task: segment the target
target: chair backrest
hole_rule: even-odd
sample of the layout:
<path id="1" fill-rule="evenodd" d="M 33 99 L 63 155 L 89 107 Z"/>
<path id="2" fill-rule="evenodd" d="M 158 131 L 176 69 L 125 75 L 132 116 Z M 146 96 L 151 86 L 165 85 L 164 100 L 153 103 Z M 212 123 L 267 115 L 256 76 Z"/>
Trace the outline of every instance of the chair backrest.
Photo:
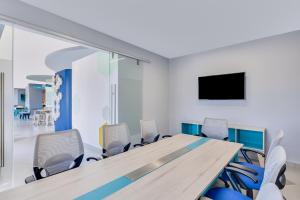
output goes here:
<path id="1" fill-rule="evenodd" d="M 111 125 L 104 125 L 103 128 L 103 147 L 106 151 L 107 156 L 111 156 L 124 152 L 124 147 L 130 143 L 129 136 L 129 130 L 127 125 L 125 124 L 127 123 L 119 123 L 121 124 Z"/>
<path id="2" fill-rule="evenodd" d="M 260 189 L 256 198 L 256 200 L 268 200 L 266 199 L 275 200 L 282 200 L 284 199 L 282 194 L 281 192 L 275 184 L 271 183 L 267 183 Z"/>
<path id="3" fill-rule="evenodd" d="M 271 143 L 269 147 L 268 152 L 266 155 L 266 157 L 267 159 L 269 154 L 273 149 L 274 148 L 280 144 L 284 136 L 284 134 L 283 130 L 280 130 L 271 141 Z"/>
<path id="4" fill-rule="evenodd" d="M 73 168 L 78 167 L 81 163 L 84 153 L 84 149 L 82 140 L 79 131 L 75 129 L 70 130 L 62 131 L 45 134 L 41 134 L 37 136 L 35 147 L 33 167 L 36 178 L 38 179 L 56 174 Z M 41 174 L 42 170 L 46 170 L 45 171 L 44 175 Z"/>
<path id="5" fill-rule="evenodd" d="M 279 145 L 275 147 L 271 151 L 265 166 L 264 176 L 263 180 L 262 185 L 269 183 L 273 183 L 275 184 L 280 175 L 280 173 L 285 166 L 287 158 L 286 157 L 286 153 L 283 147 Z"/>
<path id="6" fill-rule="evenodd" d="M 157 130 L 157 128 L 155 120 L 140 120 L 141 132 L 141 137 L 145 140 L 143 141 L 149 143 L 153 142 L 154 138 L 159 134 Z"/>
<path id="7" fill-rule="evenodd" d="M 215 139 L 219 139 L 224 140 L 222 139 L 228 138 L 228 123 L 226 119 L 219 119 L 209 118 L 205 118 L 201 131 L 203 133 L 208 137 L 211 138 Z"/>

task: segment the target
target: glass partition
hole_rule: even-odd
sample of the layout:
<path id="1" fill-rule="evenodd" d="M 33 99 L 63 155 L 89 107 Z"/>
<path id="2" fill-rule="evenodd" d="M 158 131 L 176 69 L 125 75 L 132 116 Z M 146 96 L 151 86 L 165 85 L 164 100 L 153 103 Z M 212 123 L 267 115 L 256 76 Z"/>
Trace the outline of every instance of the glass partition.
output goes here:
<path id="1" fill-rule="evenodd" d="M 109 52 L 103 51 L 96 51 L 72 63 L 72 97 L 73 101 L 72 106 L 72 118 L 73 127 L 79 130 L 85 143 L 97 147 L 99 146 L 99 129 L 105 124 L 110 124 L 110 102 L 109 104 L 110 97 L 109 82 L 110 78 L 109 73 L 109 56 L 110 56 Z"/>
<path id="2" fill-rule="evenodd" d="M 72 63 L 72 117 L 73 127 L 79 129 L 85 143 L 95 146 L 101 144 L 100 128 L 105 124 L 127 123 L 131 135 L 135 135 L 140 134 L 140 127 L 139 122 L 142 118 L 142 66 L 137 60 L 114 53 L 99 50 Z"/>
<path id="3" fill-rule="evenodd" d="M 6 24 L 0 22 L 0 186 L 5 186 L 9 187 L 11 183 L 12 172 L 13 148 L 13 136 L 12 132 L 13 116 L 13 86 L 12 82 L 13 62 L 13 26 Z"/>
<path id="4" fill-rule="evenodd" d="M 116 55 L 112 56 L 110 68 L 111 74 L 112 104 L 112 119 L 119 123 L 125 123 L 128 125 L 131 136 L 132 135 L 140 134 L 140 121 L 142 118 L 142 97 L 143 75 L 143 69 L 141 64 L 135 59 L 130 58 L 125 56 L 114 54 Z"/>

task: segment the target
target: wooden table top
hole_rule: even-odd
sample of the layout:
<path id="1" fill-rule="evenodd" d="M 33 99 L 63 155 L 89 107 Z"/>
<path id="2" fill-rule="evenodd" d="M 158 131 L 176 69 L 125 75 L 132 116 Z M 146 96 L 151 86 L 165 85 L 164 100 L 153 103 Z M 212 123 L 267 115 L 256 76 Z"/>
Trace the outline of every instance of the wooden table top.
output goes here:
<path id="1" fill-rule="evenodd" d="M 133 149 L 127 152 L 97 162 L 93 162 L 75 169 L 56 175 L 22 186 L 0 193 L 0 199 L 14 200 L 15 199 L 46 200 L 73 199 L 80 200 L 89 199 L 84 197 L 85 194 L 95 194 L 116 180 L 141 168 L 152 163 L 157 167 L 152 171 L 112 193 L 106 196 L 107 199 L 192 199 L 196 199 L 208 188 L 222 170 L 238 151 L 242 146 L 241 144 L 212 139 L 199 144 L 201 138 L 189 135 L 179 134 L 174 136 L 143 147 Z M 193 147 L 188 151 L 162 165 L 157 165 L 157 161 L 163 157 L 186 148 L 187 147 Z"/>

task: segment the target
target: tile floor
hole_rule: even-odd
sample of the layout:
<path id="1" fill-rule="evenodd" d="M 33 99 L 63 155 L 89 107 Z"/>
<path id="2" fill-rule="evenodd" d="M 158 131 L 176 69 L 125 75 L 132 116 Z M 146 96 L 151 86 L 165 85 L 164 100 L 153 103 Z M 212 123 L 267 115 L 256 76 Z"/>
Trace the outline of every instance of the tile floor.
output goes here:
<path id="1" fill-rule="evenodd" d="M 33 155 L 35 143 L 36 136 L 39 134 L 52 132 L 55 128 L 52 126 L 34 126 L 32 120 L 23 120 L 15 119 L 14 122 L 14 160 L 13 167 L 14 165 L 13 174 L 13 183 L 14 187 L 16 187 L 25 184 L 24 179 L 32 174 L 33 159 Z"/>

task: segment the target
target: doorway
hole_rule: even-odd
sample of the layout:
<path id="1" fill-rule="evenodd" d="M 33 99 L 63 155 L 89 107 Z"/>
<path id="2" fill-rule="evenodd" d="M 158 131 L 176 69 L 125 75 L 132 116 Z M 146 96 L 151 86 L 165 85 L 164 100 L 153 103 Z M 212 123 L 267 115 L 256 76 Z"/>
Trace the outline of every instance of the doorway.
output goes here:
<path id="1" fill-rule="evenodd" d="M 0 59 L 6 56 L 6 69 L 0 60 L 0 69 L 11 79 L 6 79 L 7 83 L 5 113 L 6 125 L 4 146 L 5 158 L 5 167 L 0 167 L 0 190 L 6 189 L 1 183 L 5 184 L 9 187 L 15 187 L 25 184 L 24 179 L 33 174 L 34 147 L 37 134 L 54 133 L 60 130 L 75 128 L 79 130 L 84 143 L 85 157 L 101 155 L 100 128 L 105 124 L 127 123 L 129 128 L 133 143 L 139 141 L 139 121 L 142 117 L 142 89 L 143 71 L 142 64 L 135 59 L 107 51 L 88 47 L 54 37 L 22 27 L 3 24 L 3 33 L 0 39 Z M 56 87 L 55 80 L 58 76 L 64 83 L 69 82 L 69 86 L 62 89 Z M 82 165 L 87 164 L 84 159 Z M 57 100 L 60 93 L 61 99 Z"/>

